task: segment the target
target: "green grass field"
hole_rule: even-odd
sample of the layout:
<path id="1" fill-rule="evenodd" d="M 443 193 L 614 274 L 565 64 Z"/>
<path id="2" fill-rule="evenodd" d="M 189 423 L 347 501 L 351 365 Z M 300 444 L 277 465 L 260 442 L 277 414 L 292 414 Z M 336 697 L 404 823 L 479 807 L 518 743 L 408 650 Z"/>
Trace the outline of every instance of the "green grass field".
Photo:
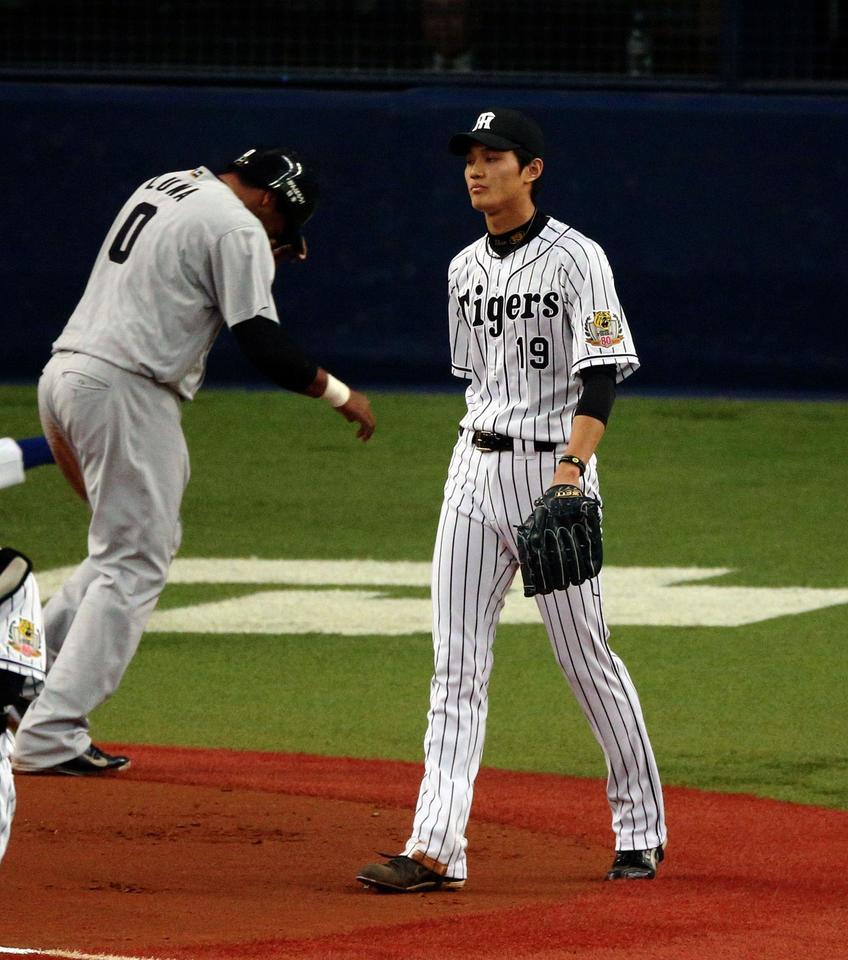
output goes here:
<path id="1" fill-rule="evenodd" d="M 720 583 L 744 586 L 848 588 L 848 488 L 845 471 L 848 404 L 625 398 L 619 400 L 600 453 L 605 510 L 606 562 L 618 566 L 697 566 L 734 568 Z M 194 475 L 185 500 L 182 557 L 351 558 L 428 561 L 462 396 L 376 394 L 371 398 L 380 423 L 370 445 L 354 442 L 351 427 L 321 404 L 281 393 L 206 391 L 184 413 Z M 610 643 L 625 660 L 638 686 L 664 780 L 669 783 L 755 794 L 848 809 L 848 711 L 844 687 L 848 665 L 848 604 L 732 628 L 617 626 Z M 97 739 L 276 750 L 419 760 L 432 658 L 428 635 L 387 637 L 154 634 L 147 635 L 119 693 L 92 718 Z M 503 625 L 496 643 L 485 763 L 506 768 L 604 776 L 603 759 L 554 664 L 542 627 Z M 40 570 L 78 561 L 85 554 L 86 511 L 53 468 L 43 468 L 0 496 L 0 538 L 30 554 Z M 4 436 L 40 433 L 33 388 L 0 388 Z M 169 585 L 161 602 L 162 609 L 250 591 L 246 586 Z"/>

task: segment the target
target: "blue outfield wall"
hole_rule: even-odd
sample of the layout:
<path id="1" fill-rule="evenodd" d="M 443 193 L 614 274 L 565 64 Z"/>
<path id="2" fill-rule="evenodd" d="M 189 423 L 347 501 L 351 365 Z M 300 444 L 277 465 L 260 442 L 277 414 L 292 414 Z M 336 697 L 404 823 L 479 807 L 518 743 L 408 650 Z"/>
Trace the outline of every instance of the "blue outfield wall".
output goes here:
<path id="1" fill-rule="evenodd" d="M 130 191 L 153 174 L 203 164 L 216 169 L 257 141 L 289 143 L 319 162 L 324 196 L 308 231 L 310 261 L 280 270 L 276 289 L 281 318 L 319 361 L 356 384 L 447 385 L 445 274 L 450 257 L 482 232 L 482 220 L 467 204 L 460 161 L 446 153 L 446 140 L 493 104 L 526 109 L 544 125 L 549 146 L 540 205 L 604 245 L 644 363 L 633 387 L 847 392 L 848 333 L 839 309 L 848 288 L 845 242 L 848 199 L 848 98 L 824 97 L 446 89 L 390 91 L 108 86 L 12 83 L 0 86 L 5 143 L 0 276 L 5 311 L 0 379 L 34 379 L 84 284 L 105 230 Z M 211 355 L 210 382 L 249 382 L 253 377 L 225 331 Z"/>

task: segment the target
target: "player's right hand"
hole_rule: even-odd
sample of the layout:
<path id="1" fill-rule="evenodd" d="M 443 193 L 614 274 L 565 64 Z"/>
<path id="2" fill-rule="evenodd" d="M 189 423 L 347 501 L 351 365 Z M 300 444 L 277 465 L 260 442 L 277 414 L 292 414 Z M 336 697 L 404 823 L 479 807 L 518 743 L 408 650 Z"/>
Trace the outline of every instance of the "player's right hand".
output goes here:
<path id="1" fill-rule="evenodd" d="M 359 429 L 357 433 L 357 438 L 365 442 L 373 435 L 376 424 L 375 418 L 367 396 L 355 390 L 351 389 L 350 397 L 344 405 L 334 408 L 350 422 L 355 422 L 359 424 Z"/>

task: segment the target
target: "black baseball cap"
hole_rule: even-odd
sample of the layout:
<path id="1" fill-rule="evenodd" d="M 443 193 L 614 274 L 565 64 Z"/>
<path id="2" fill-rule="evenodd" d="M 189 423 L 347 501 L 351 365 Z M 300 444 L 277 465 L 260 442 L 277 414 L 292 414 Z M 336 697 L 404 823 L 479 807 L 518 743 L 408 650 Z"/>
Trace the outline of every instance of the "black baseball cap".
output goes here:
<path id="1" fill-rule="evenodd" d="M 544 158 L 544 138 L 540 127 L 532 118 L 518 111 L 509 109 L 494 108 L 480 113 L 470 131 L 454 135 L 449 142 L 450 152 L 457 155 L 465 155 L 472 143 L 479 143 L 496 150 L 523 150 L 535 157 Z"/>

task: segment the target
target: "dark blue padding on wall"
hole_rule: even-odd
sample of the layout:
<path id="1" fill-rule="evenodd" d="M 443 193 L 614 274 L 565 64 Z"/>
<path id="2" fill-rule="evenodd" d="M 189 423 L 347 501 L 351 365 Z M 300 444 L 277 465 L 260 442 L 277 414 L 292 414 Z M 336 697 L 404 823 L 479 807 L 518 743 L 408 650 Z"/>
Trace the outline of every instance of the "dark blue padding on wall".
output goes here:
<path id="1" fill-rule="evenodd" d="M 254 142 L 291 144 L 320 164 L 323 200 L 308 227 L 309 263 L 280 269 L 277 288 L 280 316 L 318 361 L 356 384 L 443 385 L 448 383 L 445 297 L 447 265 L 452 255 L 482 232 L 482 219 L 467 206 L 460 161 L 446 153 L 446 140 L 492 105 L 514 106 L 534 114 L 546 130 L 548 143 L 541 207 L 602 243 L 609 256 L 643 362 L 633 387 L 847 391 L 848 335 L 840 310 L 848 283 L 845 250 L 848 106 L 846 98 L 450 89 L 379 91 L 8 84 L 0 86 L 4 130 L 3 255 L 0 270 L 5 315 L 0 379 L 33 379 L 81 292 L 105 230 L 131 189 L 154 174 L 201 164 L 219 168 Z M 211 356 L 211 382 L 248 382 L 253 378 L 226 332 Z"/>

